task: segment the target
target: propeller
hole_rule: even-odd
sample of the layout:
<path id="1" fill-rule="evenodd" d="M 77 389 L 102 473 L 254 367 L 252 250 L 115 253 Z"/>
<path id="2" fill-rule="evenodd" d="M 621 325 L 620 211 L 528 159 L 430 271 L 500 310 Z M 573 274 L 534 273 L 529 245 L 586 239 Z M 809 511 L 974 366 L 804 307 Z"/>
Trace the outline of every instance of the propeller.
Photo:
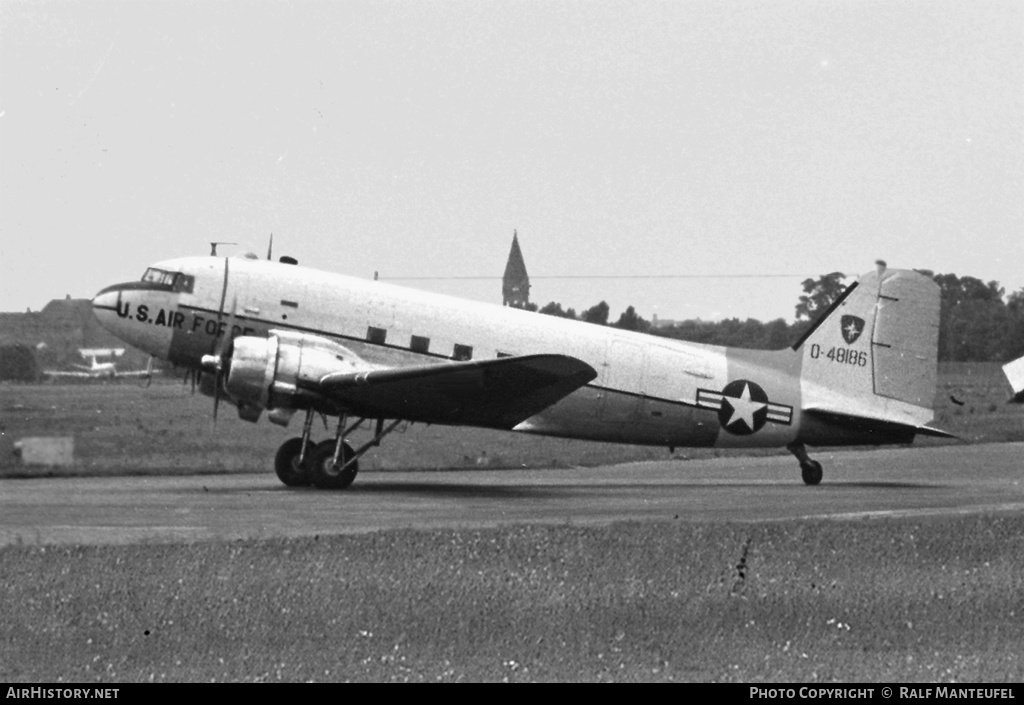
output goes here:
<path id="1" fill-rule="evenodd" d="M 151 386 L 153 377 L 153 362 L 154 358 L 151 354 L 147 363 L 145 379 L 146 377 L 146 388 L 149 388 Z"/>
<path id="2" fill-rule="evenodd" d="M 216 423 L 222 390 L 224 383 L 224 377 L 230 369 L 230 358 L 233 347 L 233 339 L 232 332 L 235 324 L 237 303 L 237 296 L 233 301 L 227 327 L 224 329 L 224 333 L 216 343 L 214 353 L 202 356 L 201 360 L 202 370 L 215 374 L 214 387 L 214 397 L 213 422 Z M 223 312 L 222 309 L 218 314 L 218 331 Z"/>

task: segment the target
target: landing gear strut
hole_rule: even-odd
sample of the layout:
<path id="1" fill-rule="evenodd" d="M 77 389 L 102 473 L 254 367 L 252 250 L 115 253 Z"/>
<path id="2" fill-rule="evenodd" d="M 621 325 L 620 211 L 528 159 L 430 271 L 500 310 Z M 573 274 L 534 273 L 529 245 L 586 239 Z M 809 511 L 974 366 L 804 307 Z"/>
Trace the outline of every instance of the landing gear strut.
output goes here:
<path id="1" fill-rule="evenodd" d="M 275 469 L 279 478 L 287 486 L 298 486 L 311 484 L 320 489 L 344 489 L 351 485 L 358 473 L 358 459 L 372 447 L 380 445 L 380 441 L 400 424 L 402 420 L 394 420 L 385 428 L 383 419 L 378 419 L 374 438 L 355 451 L 345 438 L 367 420 L 363 417 L 347 428 L 348 414 L 340 414 L 335 438 L 315 445 L 310 442 L 310 430 L 314 411 L 308 409 L 302 436 L 288 440 L 280 448 L 275 459 Z"/>
<path id="2" fill-rule="evenodd" d="M 312 484 L 319 489 L 343 489 L 348 487 L 354 480 L 358 472 L 358 461 L 354 456 L 354 452 L 350 444 L 342 442 L 340 455 L 335 460 L 336 441 L 325 441 L 314 447 L 309 459 L 309 470 Z"/>
<path id="3" fill-rule="evenodd" d="M 817 485 L 821 482 L 823 475 L 822 465 L 808 456 L 806 449 L 803 443 L 792 443 L 786 447 L 798 460 L 800 464 L 801 472 L 804 483 L 811 486 Z"/>
<path id="4" fill-rule="evenodd" d="M 290 439 L 281 445 L 275 457 L 275 471 L 282 483 L 288 486 L 305 486 L 310 484 L 309 470 L 307 461 L 313 448 L 310 438 L 310 434 L 313 417 L 313 412 L 310 408 L 307 412 L 303 428 L 302 436 Z"/>
<path id="5" fill-rule="evenodd" d="M 346 433 L 347 414 L 342 414 L 339 419 L 335 441 L 324 441 L 315 447 L 309 459 L 309 466 L 312 484 L 320 489 L 343 489 L 352 484 L 358 472 L 358 461 L 351 446 L 344 440 Z"/>
<path id="6" fill-rule="evenodd" d="M 303 442 L 303 438 L 297 437 L 290 439 L 281 445 L 275 457 L 275 471 L 282 483 L 288 486 L 304 486 L 309 484 L 309 477 L 303 456 L 309 454 L 309 444 Z"/>

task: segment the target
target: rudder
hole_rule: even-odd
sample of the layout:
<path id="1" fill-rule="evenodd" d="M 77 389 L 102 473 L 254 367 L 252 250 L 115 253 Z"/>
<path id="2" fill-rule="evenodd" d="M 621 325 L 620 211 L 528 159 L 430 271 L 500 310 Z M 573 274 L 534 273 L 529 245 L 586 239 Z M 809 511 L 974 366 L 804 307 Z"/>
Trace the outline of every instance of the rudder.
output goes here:
<path id="1" fill-rule="evenodd" d="M 918 273 L 904 270 L 893 270 L 882 275 L 875 327 L 872 339 L 875 360 L 874 369 L 875 394 L 931 409 L 933 405 L 937 379 L 937 364 L 940 293 L 939 287 L 930 279 Z"/>

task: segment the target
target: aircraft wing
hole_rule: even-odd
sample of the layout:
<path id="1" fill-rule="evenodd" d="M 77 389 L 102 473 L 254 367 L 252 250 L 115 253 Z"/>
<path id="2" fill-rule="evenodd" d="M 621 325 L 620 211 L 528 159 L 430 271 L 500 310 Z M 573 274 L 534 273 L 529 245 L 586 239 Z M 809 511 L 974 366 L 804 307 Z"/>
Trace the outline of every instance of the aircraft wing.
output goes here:
<path id="1" fill-rule="evenodd" d="M 400 419 L 430 423 L 461 424 L 504 429 L 510 429 L 558 401 L 595 378 L 598 374 L 590 365 L 570 356 L 543 354 L 476 361 L 456 362 L 330 374 L 320 380 L 317 391 L 346 406 L 351 412 L 362 416 Z"/>
<path id="2" fill-rule="evenodd" d="M 125 348 L 80 348 L 78 353 L 84 357 L 105 357 L 109 356 L 120 357 L 125 353 Z"/>
<path id="3" fill-rule="evenodd" d="M 97 375 L 89 372 L 81 371 L 51 370 L 44 370 L 42 375 L 53 377 L 91 378 L 97 377 Z"/>

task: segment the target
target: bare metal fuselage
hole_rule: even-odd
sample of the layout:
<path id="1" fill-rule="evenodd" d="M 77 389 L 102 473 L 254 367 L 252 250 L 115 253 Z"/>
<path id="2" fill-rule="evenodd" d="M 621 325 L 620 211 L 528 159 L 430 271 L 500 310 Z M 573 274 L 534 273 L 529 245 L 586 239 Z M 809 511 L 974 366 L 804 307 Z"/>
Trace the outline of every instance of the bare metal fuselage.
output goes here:
<path id="1" fill-rule="evenodd" d="M 97 297 L 94 308 L 102 323 L 129 343 L 176 364 L 198 367 L 202 356 L 211 353 L 227 326 L 230 312 L 234 310 L 233 335 L 265 336 L 274 328 L 319 336 L 338 341 L 368 362 L 392 366 L 541 353 L 558 352 L 588 362 L 598 373 L 597 379 L 515 428 L 520 431 L 600 441 L 669 446 L 784 446 L 796 439 L 800 426 L 800 355 L 793 351 L 751 351 L 688 343 L 404 288 L 306 268 L 256 260 L 207 257 L 172 260 L 157 265 L 195 276 L 191 291 L 114 287 Z M 752 380 L 766 393 L 774 413 L 755 433 L 728 433 L 722 422 L 721 392 L 731 381 Z"/>

